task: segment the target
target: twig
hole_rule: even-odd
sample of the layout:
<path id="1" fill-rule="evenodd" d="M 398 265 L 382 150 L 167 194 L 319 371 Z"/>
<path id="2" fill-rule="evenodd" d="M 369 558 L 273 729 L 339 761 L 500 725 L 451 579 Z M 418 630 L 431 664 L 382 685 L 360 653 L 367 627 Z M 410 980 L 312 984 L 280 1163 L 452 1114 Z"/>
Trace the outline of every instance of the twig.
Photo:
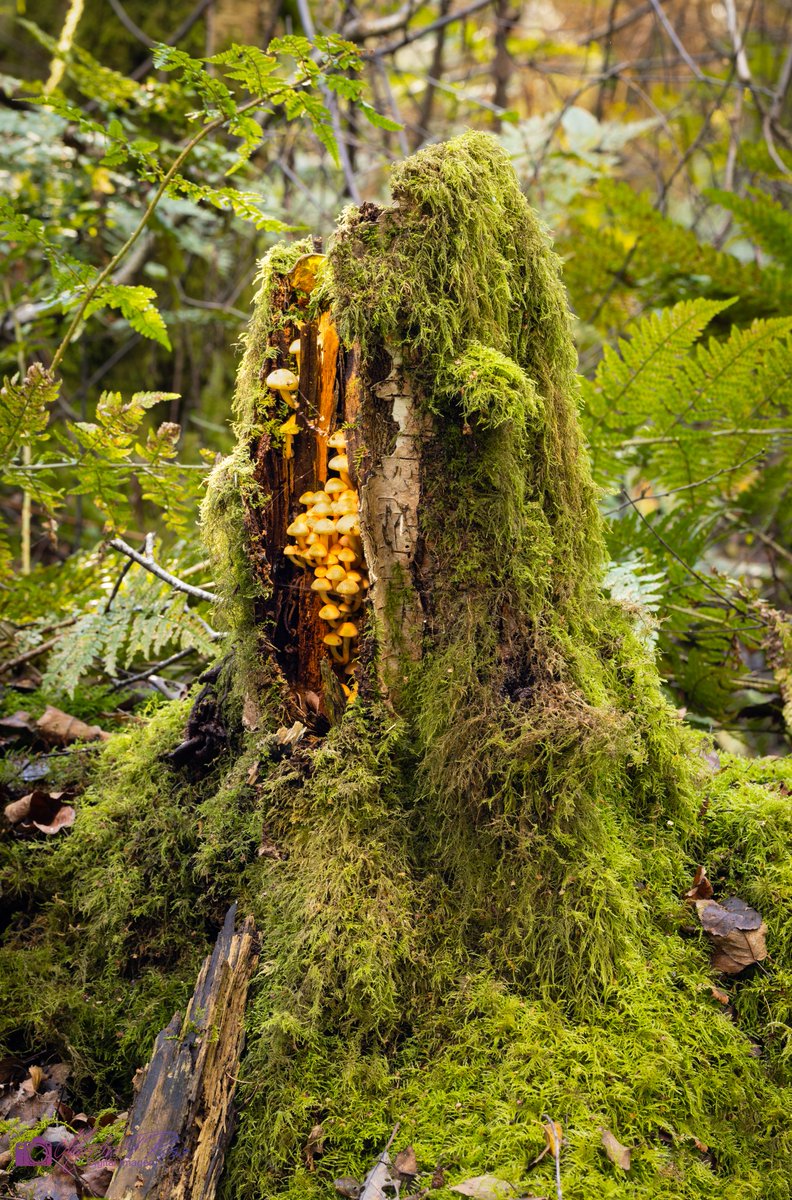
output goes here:
<path id="1" fill-rule="evenodd" d="M 698 481 L 674 488 L 662 493 L 653 493 L 647 497 L 646 488 L 643 489 L 642 494 L 638 498 L 638 502 L 644 499 L 657 500 L 688 490 L 700 487 L 723 475 L 731 473 L 739 469 L 755 459 L 764 456 L 765 450 L 764 448 L 736 465 L 719 470 Z M 630 505 L 627 502 L 607 511 L 603 515 L 609 517 L 621 511 Z"/>
<path id="2" fill-rule="evenodd" d="M 174 588 L 196 599 L 215 602 L 217 598 L 215 594 L 185 582 L 172 574 L 151 559 L 136 551 L 121 538 L 114 538 L 107 544 L 113 549 L 125 555 L 139 565 Z"/>
<path id="3" fill-rule="evenodd" d="M 561 1148 L 557 1133 L 556 1125 L 553 1119 L 545 1113 L 542 1118 L 549 1130 L 552 1141 L 552 1151 L 555 1163 L 555 1177 L 557 1200 L 563 1200 L 560 1170 L 560 1152 Z"/>
<path id="4" fill-rule="evenodd" d="M 728 597 L 724 595 L 702 575 L 687 563 L 679 554 L 657 531 L 654 527 L 640 511 L 635 501 L 622 488 L 622 494 L 652 535 L 675 560 L 694 578 L 726 605 L 731 610 L 745 616 L 745 612 L 732 602 Z"/>
<path id="5" fill-rule="evenodd" d="M 152 675 L 196 652 L 197 647 L 188 647 L 177 652 L 166 659 L 151 665 L 143 671 L 119 680 L 112 685 L 111 691 L 115 691 L 137 682 L 148 679 Z"/>
<path id="6" fill-rule="evenodd" d="M 416 31 L 404 35 L 402 39 L 371 51 L 365 56 L 378 58 L 391 54 L 441 28 L 456 21 L 463 20 L 491 4 L 494 0 L 476 0 L 463 9 L 456 10 L 445 15 Z"/>

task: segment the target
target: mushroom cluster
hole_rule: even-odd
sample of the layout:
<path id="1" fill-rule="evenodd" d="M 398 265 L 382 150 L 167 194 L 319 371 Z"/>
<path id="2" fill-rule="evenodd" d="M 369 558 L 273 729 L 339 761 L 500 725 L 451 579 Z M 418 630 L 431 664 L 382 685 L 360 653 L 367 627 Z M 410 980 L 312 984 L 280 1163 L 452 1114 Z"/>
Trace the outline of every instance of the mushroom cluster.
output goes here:
<path id="1" fill-rule="evenodd" d="M 369 581 L 364 562 L 360 532 L 358 494 L 351 484 L 344 432 L 339 429 L 328 438 L 328 447 L 336 452 L 328 463 L 329 477 L 319 491 L 302 493 L 298 501 L 305 508 L 287 528 L 287 533 L 293 540 L 283 551 L 295 566 L 312 571 L 314 577 L 310 587 L 324 602 L 318 616 L 331 628 L 323 639 L 334 662 L 344 669 L 344 674 L 350 676 L 354 670 L 352 658 L 359 631 L 354 618 L 361 606 Z M 349 699 L 354 690 L 343 685 Z"/>

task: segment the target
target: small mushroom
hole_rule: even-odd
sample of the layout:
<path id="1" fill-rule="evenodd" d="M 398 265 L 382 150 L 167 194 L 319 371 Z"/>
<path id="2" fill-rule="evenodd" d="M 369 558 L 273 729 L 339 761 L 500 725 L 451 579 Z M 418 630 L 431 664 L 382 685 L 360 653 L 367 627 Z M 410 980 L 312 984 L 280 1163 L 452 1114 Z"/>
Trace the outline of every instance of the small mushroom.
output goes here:
<path id="1" fill-rule="evenodd" d="M 311 532 L 311 527 L 304 515 L 299 515 L 287 528 L 286 533 L 291 537 L 295 538 L 302 551 L 306 550 L 307 538 Z"/>
<path id="2" fill-rule="evenodd" d="M 338 499 L 338 495 L 346 490 L 345 486 L 341 480 L 337 478 L 331 478 L 325 483 L 324 487 L 325 493 L 330 497 L 335 495 Z"/>
<path id="3" fill-rule="evenodd" d="M 345 661 L 343 657 L 343 639 L 336 633 L 331 632 L 323 637 L 323 643 L 329 647 L 332 657 L 336 662 L 341 663 Z"/>
<path id="4" fill-rule="evenodd" d="M 289 459 L 293 457 L 292 440 L 300 432 L 300 428 L 298 424 L 294 413 L 292 413 L 288 420 L 279 427 L 279 431 L 284 435 L 284 458 Z"/>
<path id="5" fill-rule="evenodd" d="M 342 659 L 345 663 L 348 662 L 351 650 L 351 641 L 358 636 L 358 629 L 356 625 L 350 621 L 345 621 L 336 631 L 338 635 L 343 641 L 342 655 Z"/>
<path id="6" fill-rule="evenodd" d="M 299 386 L 299 381 L 296 375 L 286 367 L 275 370 L 268 375 L 266 381 L 266 386 L 272 390 L 277 391 L 289 406 L 295 409 L 299 406 L 294 396 Z"/>
<path id="7" fill-rule="evenodd" d="M 335 585 L 335 590 L 338 594 L 346 599 L 357 596 L 360 590 L 358 584 L 347 576 L 346 578 Z"/>
<path id="8" fill-rule="evenodd" d="M 326 578 L 315 578 L 311 585 L 311 590 L 324 595 L 332 590 L 332 583 Z"/>
<path id="9" fill-rule="evenodd" d="M 338 429 L 328 437 L 327 444 L 329 448 L 338 449 L 345 449 L 347 444 L 345 435 L 342 429 Z"/>
<path id="10" fill-rule="evenodd" d="M 289 353 L 295 356 L 298 376 L 300 372 L 301 352 L 301 343 L 299 337 L 291 343 L 289 347 Z"/>
<path id="11" fill-rule="evenodd" d="M 349 477 L 349 466 L 347 454 L 338 454 L 328 461 L 328 468 L 339 473 L 342 480 L 346 482 L 346 486 L 350 488 Z"/>
<path id="12" fill-rule="evenodd" d="M 333 622 L 341 619 L 342 615 L 341 610 L 334 604 L 329 602 L 320 609 L 318 616 L 323 620 L 329 622 Z"/>

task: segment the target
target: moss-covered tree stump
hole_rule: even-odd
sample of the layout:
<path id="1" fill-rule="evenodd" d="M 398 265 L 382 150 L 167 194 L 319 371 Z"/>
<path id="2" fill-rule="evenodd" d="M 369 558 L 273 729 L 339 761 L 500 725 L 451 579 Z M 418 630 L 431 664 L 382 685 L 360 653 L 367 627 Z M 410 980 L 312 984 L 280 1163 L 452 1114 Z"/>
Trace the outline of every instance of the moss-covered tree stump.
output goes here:
<path id="1" fill-rule="evenodd" d="M 322 263 L 310 241 L 269 253 L 239 375 L 236 451 L 214 471 L 203 515 L 233 652 L 214 686 L 229 745 L 201 774 L 162 766 L 162 755 L 179 740 L 185 709 L 166 710 L 143 734 L 114 742 L 71 835 L 28 883 L 17 861 L 17 891 L 35 917 L 11 928 L 0 962 L 14 1016 L 3 1019 L 8 1036 L 40 1036 L 44 1020 L 22 1012 L 14 971 L 42 990 L 43 1006 L 82 1073 L 118 1090 L 128 1068 L 143 1060 L 231 899 L 255 917 L 263 948 L 251 991 L 239 1092 L 240 1128 L 220 1189 L 227 1200 L 331 1197 L 334 1177 L 363 1177 L 397 1121 L 425 1171 L 441 1165 L 448 1183 L 490 1172 L 535 1195 L 555 1195 L 551 1156 L 529 1169 L 545 1143 L 544 1113 L 564 1126 L 561 1172 L 564 1200 L 614 1196 L 778 1200 L 792 1196 L 792 889 L 790 767 L 768 759 L 713 768 L 702 744 L 664 699 L 652 654 L 633 615 L 600 591 L 603 538 L 577 416 L 575 357 L 558 263 L 496 140 L 474 133 L 419 153 L 393 172 L 393 207 L 348 209 Z M 334 647 L 314 584 L 335 540 L 310 557 L 308 534 L 287 533 L 333 474 L 356 499 L 355 569 L 369 588 L 348 606 L 357 635 Z M 684 895 L 698 863 L 706 863 L 718 897 L 737 895 L 761 911 L 769 926 L 767 962 L 723 988 Z M 608 1160 L 602 1130 L 633 1150 L 629 1172 Z M 266 385 L 277 368 L 298 376 L 296 394 Z M 347 465 L 331 469 L 328 440 L 341 431 Z"/>

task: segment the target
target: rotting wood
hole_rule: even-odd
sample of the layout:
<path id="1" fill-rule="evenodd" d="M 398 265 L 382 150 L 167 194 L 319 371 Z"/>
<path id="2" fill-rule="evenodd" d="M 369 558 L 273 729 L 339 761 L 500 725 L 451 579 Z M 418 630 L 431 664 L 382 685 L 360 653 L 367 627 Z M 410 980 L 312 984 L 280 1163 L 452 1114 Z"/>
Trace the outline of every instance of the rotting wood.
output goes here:
<path id="1" fill-rule="evenodd" d="M 239 930 L 235 930 L 236 904 L 228 912 L 212 953 L 205 959 L 183 1021 L 178 1012 L 158 1036 L 130 1112 L 121 1149 L 121 1161 L 113 1176 L 106 1196 L 112 1200 L 213 1200 L 234 1126 L 233 1099 L 243 1043 L 243 1019 L 249 982 L 258 957 L 258 941 L 252 917 L 246 918 Z"/>

